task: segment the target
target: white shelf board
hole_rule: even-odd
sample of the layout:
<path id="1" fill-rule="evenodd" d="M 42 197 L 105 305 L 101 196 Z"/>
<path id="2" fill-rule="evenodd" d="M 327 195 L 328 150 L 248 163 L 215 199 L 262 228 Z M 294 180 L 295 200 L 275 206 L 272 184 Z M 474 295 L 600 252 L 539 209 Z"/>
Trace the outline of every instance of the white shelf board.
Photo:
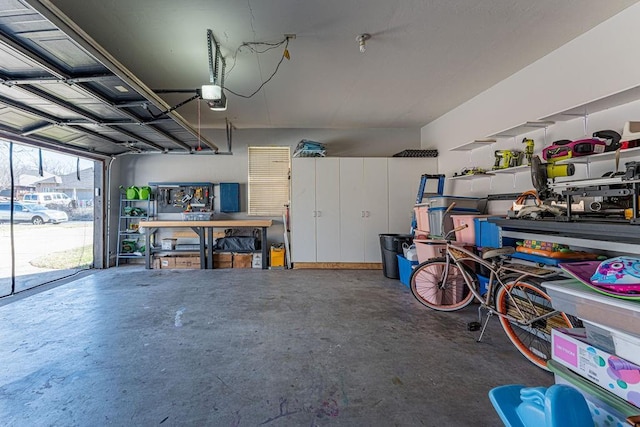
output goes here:
<path id="1" fill-rule="evenodd" d="M 490 174 L 515 174 L 527 172 L 530 172 L 530 166 L 528 165 L 520 165 L 522 166 L 518 166 L 504 169 L 498 169 L 487 172 Z"/>
<path id="2" fill-rule="evenodd" d="M 572 108 L 548 116 L 541 119 L 542 120 L 561 121 L 567 121 L 575 118 L 584 116 L 632 102 L 640 99 L 640 85 L 621 92 L 585 103 Z"/>
<path id="3" fill-rule="evenodd" d="M 540 121 L 529 121 L 513 127 L 506 129 L 495 134 L 489 136 L 489 138 L 509 138 L 517 136 L 526 133 L 530 132 L 537 129 L 543 129 L 549 126 L 554 124 L 556 122 L 549 120 L 542 120 Z"/>
<path id="4" fill-rule="evenodd" d="M 446 179 L 453 180 L 476 180 L 486 178 L 491 178 L 492 173 L 488 172 L 484 174 L 475 174 L 465 175 L 453 176 Z"/>
<path id="5" fill-rule="evenodd" d="M 468 151 L 487 146 L 496 143 L 496 139 L 488 138 L 490 139 L 481 139 L 475 140 L 459 146 L 450 149 L 450 151 Z"/>
<path id="6" fill-rule="evenodd" d="M 610 152 L 607 152 L 580 157 L 576 157 L 562 160 L 557 162 L 557 164 L 576 163 L 590 163 L 598 161 L 611 160 L 615 159 L 616 154 L 615 150 Z M 640 156 L 640 147 L 636 147 L 620 151 L 620 159 L 628 158 L 629 157 Z"/>
<path id="7" fill-rule="evenodd" d="M 545 241 L 549 241 L 550 240 L 557 243 L 580 247 L 590 247 L 597 248 L 602 250 L 620 252 L 631 254 L 640 254 L 640 245 L 628 243 L 590 239 L 586 239 L 577 237 L 571 237 L 556 235 L 543 234 L 519 231 L 503 230 L 501 232 L 503 237 L 518 239 L 529 239 Z"/>
<path id="8" fill-rule="evenodd" d="M 476 140 L 451 149 L 450 151 L 463 151 L 472 150 L 495 142 L 500 138 L 512 138 L 532 131 L 536 129 L 542 129 L 552 125 L 556 122 L 561 121 L 566 121 L 581 117 L 632 102 L 640 100 L 640 86 L 636 86 L 626 90 L 601 98 L 543 117 L 536 121 L 529 121 L 488 136 L 486 139 Z M 573 161 L 586 164 L 589 160 Z M 610 156 L 610 153 L 603 153 L 602 156 Z"/>

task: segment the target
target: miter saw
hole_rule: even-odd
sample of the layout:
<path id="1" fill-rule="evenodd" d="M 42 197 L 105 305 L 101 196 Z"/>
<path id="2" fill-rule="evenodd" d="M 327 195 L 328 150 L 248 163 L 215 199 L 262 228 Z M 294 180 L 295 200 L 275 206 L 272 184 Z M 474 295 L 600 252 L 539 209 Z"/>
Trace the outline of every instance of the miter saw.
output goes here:
<path id="1" fill-rule="evenodd" d="M 602 177 L 577 180 L 569 180 L 556 181 L 555 178 L 573 176 L 575 171 L 573 164 L 543 163 L 538 156 L 533 156 L 531 170 L 532 181 L 541 202 L 540 206 L 548 206 L 563 209 L 561 213 L 546 207 L 541 207 L 540 212 L 552 212 L 557 219 L 569 221 L 576 220 L 616 222 L 628 222 L 632 224 L 640 224 L 640 162 L 626 162 L 624 172 L 606 174 Z"/>
<path id="2" fill-rule="evenodd" d="M 628 222 L 632 224 L 640 224 L 639 198 L 640 194 L 640 162 L 633 161 L 625 163 L 625 172 L 605 174 L 604 177 L 554 183 L 549 185 L 554 189 L 561 192 L 566 201 L 567 207 L 566 220 L 587 220 L 611 222 Z"/>
<path id="3" fill-rule="evenodd" d="M 559 177 L 564 177 L 573 176 L 575 172 L 575 167 L 572 163 L 558 164 L 554 162 L 543 163 L 537 155 L 531 157 L 531 176 L 534 187 L 538 193 L 538 197 L 543 201 L 559 201 L 559 195 L 553 192 L 549 185 L 549 180 L 554 181 Z"/>
<path id="4" fill-rule="evenodd" d="M 532 182 L 535 188 L 535 192 L 531 191 L 523 193 L 515 204 L 513 210 L 509 212 L 509 217 L 533 219 L 540 219 L 546 216 L 551 216 L 558 217 L 564 215 L 566 209 L 558 202 L 562 202 L 562 196 L 551 189 L 549 185 L 549 181 L 555 181 L 555 178 L 560 177 L 572 176 L 575 171 L 574 164 L 566 164 L 560 165 L 552 162 L 548 163 L 543 163 L 538 156 L 531 155 L 531 172 Z M 528 205 L 524 204 L 523 196 L 529 196 L 532 195 L 536 197 L 536 201 L 535 205 Z"/>

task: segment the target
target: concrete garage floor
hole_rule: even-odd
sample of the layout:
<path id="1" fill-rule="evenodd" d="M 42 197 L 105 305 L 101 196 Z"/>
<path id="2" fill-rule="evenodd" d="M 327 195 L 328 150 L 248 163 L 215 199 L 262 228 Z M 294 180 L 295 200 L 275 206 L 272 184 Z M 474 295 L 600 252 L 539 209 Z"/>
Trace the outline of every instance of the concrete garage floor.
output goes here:
<path id="1" fill-rule="evenodd" d="M 0 419 L 3 425 L 18 426 L 52 425 L 63 426 L 127 425 L 266 426 L 493 426 L 501 424 L 486 394 L 493 386 L 515 383 L 549 386 L 554 377 L 526 361 L 507 340 L 496 318 L 492 320 L 484 342 L 474 342 L 475 333 L 466 331 L 466 323 L 477 318 L 475 305 L 458 313 L 438 313 L 421 306 L 399 281 L 385 278 L 380 271 L 274 270 L 147 270 L 135 267 L 111 268 L 28 297 L 2 301 L 0 349 Z"/>

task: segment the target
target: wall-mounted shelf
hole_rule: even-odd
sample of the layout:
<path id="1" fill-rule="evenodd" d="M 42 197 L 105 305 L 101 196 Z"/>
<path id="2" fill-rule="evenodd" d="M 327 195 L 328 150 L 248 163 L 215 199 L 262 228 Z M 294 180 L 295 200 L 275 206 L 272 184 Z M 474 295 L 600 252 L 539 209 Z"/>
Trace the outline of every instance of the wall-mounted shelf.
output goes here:
<path id="1" fill-rule="evenodd" d="M 521 173 L 530 172 L 530 168 L 531 169 L 529 165 L 523 165 L 519 166 L 502 169 L 498 169 L 494 170 L 488 172 L 488 174 L 498 174 L 496 175 L 505 174 L 516 174 Z"/>
<path id="2" fill-rule="evenodd" d="M 621 92 L 582 104 L 572 108 L 547 116 L 540 120 L 565 121 L 571 120 L 577 117 L 581 117 L 611 108 L 639 100 L 640 98 L 640 86 L 636 86 Z"/>
<path id="3" fill-rule="evenodd" d="M 512 138 L 532 131 L 538 129 L 543 129 L 549 126 L 554 124 L 556 122 L 549 120 L 540 120 L 538 121 L 528 121 L 524 123 L 489 136 L 488 138 Z"/>
<path id="4" fill-rule="evenodd" d="M 580 163 L 585 164 L 592 163 L 598 161 L 611 160 L 615 159 L 616 155 L 616 151 L 611 151 L 609 152 L 589 155 L 587 156 L 570 158 L 570 159 L 561 160 L 555 163 L 561 164 L 572 163 Z M 620 159 L 637 156 L 640 155 L 640 147 L 636 147 L 620 151 Z"/>
<path id="5" fill-rule="evenodd" d="M 461 175 L 449 177 L 448 179 L 453 180 L 475 180 L 487 178 L 492 178 L 492 173 L 488 172 L 484 174 L 477 174 Z"/>
<path id="6" fill-rule="evenodd" d="M 486 178 L 491 178 L 495 175 L 513 175 L 521 173 L 530 173 L 530 165 L 522 165 L 514 167 L 502 169 L 490 170 L 483 174 L 474 174 L 453 176 L 448 178 L 450 180 L 476 180 Z"/>
<path id="7" fill-rule="evenodd" d="M 486 139 L 480 139 L 472 141 L 454 148 L 450 149 L 450 151 L 468 151 L 473 150 L 479 148 L 488 146 L 497 142 L 497 140 L 492 138 L 488 138 Z"/>
<path id="8" fill-rule="evenodd" d="M 449 151 L 468 151 L 483 147 L 497 142 L 497 139 L 506 138 L 513 138 L 537 129 L 544 129 L 554 124 L 559 121 L 568 121 L 580 117 L 586 117 L 587 115 L 632 102 L 640 100 L 640 86 L 636 86 L 618 93 L 598 99 L 543 117 L 538 120 L 528 121 L 487 136 L 486 138 L 478 139 L 451 149 Z M 599 160 L 605 159 L 609 156 L 615 156 L 615 153 L 602 153 L 604 154 L 588 156 L 590 159 L 594 160 L 600 156 Z M 578 162 L 588 162 L 591 160 L 581 160 Z M 626 151 L 631 154 L 631 149 Z M 577 162 L 574 158 L 572 161 Z"/>

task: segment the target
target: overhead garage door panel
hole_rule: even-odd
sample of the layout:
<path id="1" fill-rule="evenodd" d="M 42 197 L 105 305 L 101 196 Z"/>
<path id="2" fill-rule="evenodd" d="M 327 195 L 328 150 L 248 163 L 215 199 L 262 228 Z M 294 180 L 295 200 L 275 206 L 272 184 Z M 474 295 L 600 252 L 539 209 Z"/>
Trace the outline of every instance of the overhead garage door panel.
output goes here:
<path id="1" fill-rule="evenodd" d="M 14 50 L 5 45 L 0 44 L 0 56 L 2 60 L 0 63 L 0 72 L 10 77 L 15 76 L 31 76 L 29 77 L 43 76 L 44 74 L 41 68 L 36 65 L 36 63 L 24 57 Z"/>
<path id="2" fill-rule="evenodd" d="M 22 142 L 30 140 L 36 144 L 58 145 L 66 149 L 70 143 L 77 147 L 84 147 L 93 155 L 109 155 L 131 151 L 192 150 L 199 146 L 217 151 L 216 145 L 205 137 L 198 137 L 198 131 L 175 111 L 167 114 L 170 107 L 149 89 L 139 82 L 130 72 L 100 53 L 101 48 L 64 23 L 65 19 L 61 18 L 57 26 L 23 0 L 0 0 L 0 110 L 5 105 L 15 112 L 0 119 L 0 131 L 5 139 L 9 133 Z M 39 3 L 44 9 L 49 6 Z"/>
<path id="3" fill-rule="evenodd" d="M 0 109 L 0 123 L 1 123 L 18 131 L 19 132 L 23 132 L 31 126 L 35 124 L 42 123 L 38 118 L 27 113 L 18 111 L 10 108 L 5 107 Z"/>

